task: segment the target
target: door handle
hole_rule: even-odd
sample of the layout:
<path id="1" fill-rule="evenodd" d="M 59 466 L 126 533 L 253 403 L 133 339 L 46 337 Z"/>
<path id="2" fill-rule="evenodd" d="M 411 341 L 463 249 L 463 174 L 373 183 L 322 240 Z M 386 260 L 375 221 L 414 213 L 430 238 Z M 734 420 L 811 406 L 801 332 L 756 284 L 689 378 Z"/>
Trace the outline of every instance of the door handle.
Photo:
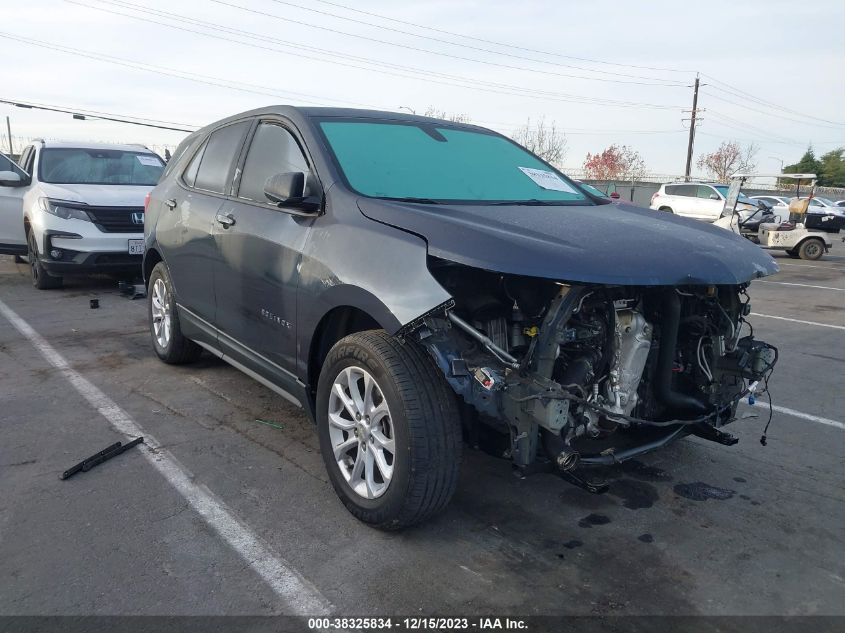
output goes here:
<path id="1" fill-rule="evenodd" d="M 174 199 L 167 199 L 169 200 L 165 200 L 164 204 L 169 208 L 167 209 L 173 210 L 177 205 L 177 201 Z"/>
<path id="2" fill-rule="evenodd" d="M 224 228 L 228 228 L 235 224 L 235 219 L 232 214 L 228 213 L 217 213 L 216 217 L 216 221 L 221 224 Z"/>

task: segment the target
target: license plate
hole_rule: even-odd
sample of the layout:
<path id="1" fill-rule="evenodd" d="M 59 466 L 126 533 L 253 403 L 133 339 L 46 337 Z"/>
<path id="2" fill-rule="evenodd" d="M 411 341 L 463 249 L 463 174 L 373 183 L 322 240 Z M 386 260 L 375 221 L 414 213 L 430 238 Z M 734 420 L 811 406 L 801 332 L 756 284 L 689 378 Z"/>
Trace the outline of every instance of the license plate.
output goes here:
<path id="1" fill-rule="evenodd" d="M 143 255 L 145 251 L 145 243 L 143 239 L 128 239 L 128 253 L 131 255 Z"/>

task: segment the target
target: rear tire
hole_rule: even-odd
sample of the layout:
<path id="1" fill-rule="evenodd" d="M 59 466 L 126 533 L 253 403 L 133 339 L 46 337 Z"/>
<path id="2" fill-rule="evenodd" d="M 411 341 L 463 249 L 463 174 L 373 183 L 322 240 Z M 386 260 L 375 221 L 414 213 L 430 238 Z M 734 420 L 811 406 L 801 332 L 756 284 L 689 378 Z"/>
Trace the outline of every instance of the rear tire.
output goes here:
<path id="1" fill-rule="evenodd" d="M 196 361 L 202 353 L 202 348 L 194 342 L 184 337 L 181 331 L 178 312 L 169 273 L 164 262 L 159 262 L 154 268 L 150 276 L 147 297 L 149 326 L 154 350 L 162 361 L 169 364 L 184 364 Z"/>
<path id="2" fill-rule="evenodd" d="M 672 214 L 674 213 L 672 209 L 670 207 L 666 206 L 663 206 L 659 208 L 659 211 L 666 212 L 670 214 Z"/>
<path id="3" fill-rule="evenodd" d="M 331 483 L 346 508 L 358 519 L 379 529 L 396 530 L 422 522 L 445 507 L 454 493 L 458 479 L 462 441 L 459 414 L 455 395 L 430 357 L 414 342 L 401 343 L 380 329 L 348 335 L 331 349 L 321 369 L 317 393 L 317 421 L 321 450 Z"/>
<path id="4" fill-rule="evenodd" d="M 825 244 L 821 239 L 815 238 L 808 238 L 799 245 L 798 251 L 798 255 L 801 259 L 814 261 L 821 258 L 825 249 Z"/>
<path id="5" fill-rule="evenodd" d="M 63 284 L 62 277 L 55 277 L 50 275 L 43 266 L 38 251 L 37 240 L 34 233 L 31 229 L 28 235 L 28 257 L 32 279 L 32 283 L 34 287 L 41 290 L 62 288 Z"/>

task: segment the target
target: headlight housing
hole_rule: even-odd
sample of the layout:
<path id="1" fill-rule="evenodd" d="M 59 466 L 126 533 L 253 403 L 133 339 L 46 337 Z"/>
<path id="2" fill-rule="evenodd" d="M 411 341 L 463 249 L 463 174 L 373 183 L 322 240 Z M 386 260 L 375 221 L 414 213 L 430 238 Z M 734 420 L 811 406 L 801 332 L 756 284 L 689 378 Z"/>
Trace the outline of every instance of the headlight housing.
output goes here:
<path id="1" fill-rule="evenodd" d="M 64 205 L 71 204 L 78 204 L 76 203 L 69 203 L 59 200 L 53 200 L 42 196 L 38 201 L 41 210 L 63 219 L 77 219 L 90 222 L 91 218 L 84 210 Z"/>

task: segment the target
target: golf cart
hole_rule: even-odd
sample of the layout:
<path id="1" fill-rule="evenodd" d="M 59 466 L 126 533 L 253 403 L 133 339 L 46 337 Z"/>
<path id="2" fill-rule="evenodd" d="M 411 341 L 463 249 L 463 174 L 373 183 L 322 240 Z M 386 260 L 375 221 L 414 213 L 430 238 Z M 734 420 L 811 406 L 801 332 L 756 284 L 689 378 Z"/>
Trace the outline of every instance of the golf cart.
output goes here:
<path id="1" fill-rule="evenodd" d="M 731 177 L 731 183 L 721 217 L 713 224 L 744 236 L 759 244 L 762 248 L 785 251 L 790 257 L 817 261 L 832 245 L 832 234 L 837 234 L 842 226 L 842 220 L 833 214 L 807 213 L 810 201 L 815 194 L 816 174 L 777 174 L 765 175 L 737 174 Z M 763 206 L 746 218 L 741 218 L 736 209 L 738 197 L 743 186 L 747 180 L 759 177 L 773 177 L 779 179 L 796 180 L 796 193 L 789 205 L 789 218 L 785 219 L 777 217 L 775 222 L 760 223 L 755 232 L 749 232 L 746 227 L 754 222 L 754 217 L 764 212 Z M 800 193 L 800 185 L 802 180 L 811 182 L 809 195 L 801 200 Z"/>

